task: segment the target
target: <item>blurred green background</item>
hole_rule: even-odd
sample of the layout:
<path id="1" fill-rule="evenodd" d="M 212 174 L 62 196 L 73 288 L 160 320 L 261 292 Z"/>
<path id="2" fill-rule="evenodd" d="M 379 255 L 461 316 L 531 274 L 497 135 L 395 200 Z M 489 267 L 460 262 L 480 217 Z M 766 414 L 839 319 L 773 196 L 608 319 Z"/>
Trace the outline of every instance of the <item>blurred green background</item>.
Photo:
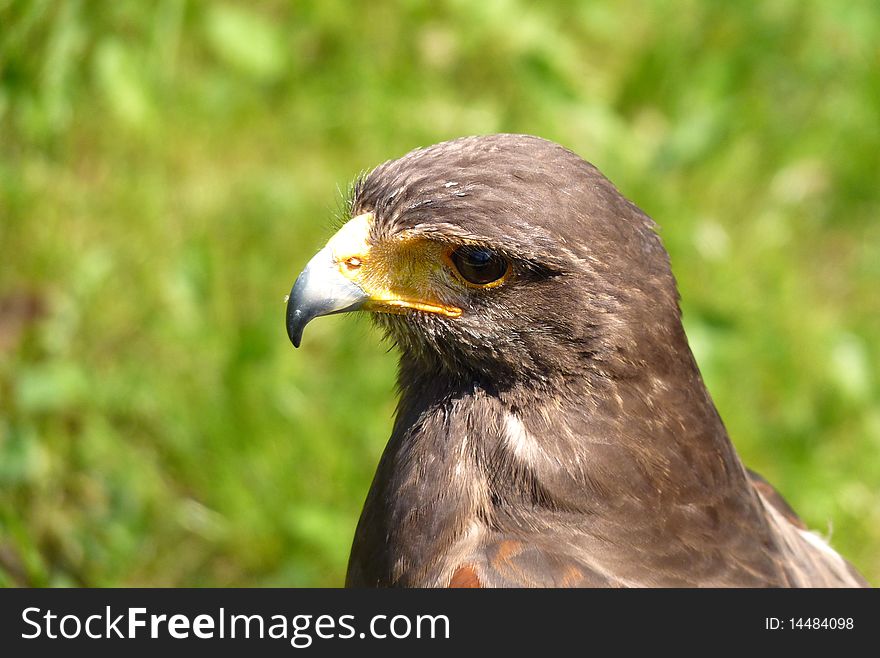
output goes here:
<path id="1" fill-rule="evenodd" d="M 285 334 L 283 298 L 301 267 L 331 233 L 341 192 L 357 173 L 421 145 L 467 134 L 503 131 L 534 133 L 563 143 L 596 164 L 659 223 L 680 284 L 688 334 L 721 413 L 746 462 L 776 484 L 800 513 L 876 584 L 880 584 L 880 99 L 880 4 L 865 1 L 663 2 L 199 2 L 186 0 L 75 2 L 0 0 L 0 585 L 341 585 L 357 515 L 391 425 L 395 360 L 365 318 L 325 318 L 309 327 L 303 349 L 294 352 Z"/>

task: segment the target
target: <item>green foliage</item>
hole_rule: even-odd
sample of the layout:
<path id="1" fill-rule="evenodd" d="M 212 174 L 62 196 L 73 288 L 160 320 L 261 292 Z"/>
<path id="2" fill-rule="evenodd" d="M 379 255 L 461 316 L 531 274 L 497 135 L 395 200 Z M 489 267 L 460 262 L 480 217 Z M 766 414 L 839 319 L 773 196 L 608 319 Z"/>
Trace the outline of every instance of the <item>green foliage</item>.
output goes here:
<path id="1" fill-rule="evenodd" d="M 394 361 L 366 320 L 326 318 L 309 326 L 303 349 L 294 353 L 284 333 L 282 299 L 300 268 L 331 232 L 339 191 L 356 173 L 412 148 L 460 135 L 498 131 L 529 132 L 560 141 L 597 164 L 660 224 L 682 291 L 686 325 L 709 386 L 744 459 L 776 484 L 813 527 L 823 532 L 833 523 L 833 544 L 880 584 L 880 294 L 880 128 L 880 12 L 875 1 L 786 0 L 744 4 L 686 1 L 553 3 L 503 2 L 261 2 L 0 0 L 0 585 L 340 585 L 353 528 L 393 414 Z"/>

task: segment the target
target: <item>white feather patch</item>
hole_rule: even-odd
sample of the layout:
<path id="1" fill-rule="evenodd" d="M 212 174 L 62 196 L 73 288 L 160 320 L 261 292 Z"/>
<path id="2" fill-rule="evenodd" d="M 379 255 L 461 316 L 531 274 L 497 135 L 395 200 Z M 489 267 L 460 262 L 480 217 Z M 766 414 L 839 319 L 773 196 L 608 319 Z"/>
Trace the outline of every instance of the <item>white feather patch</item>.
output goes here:
<path id="1" fill-rule="evenodd" d="M 802 537 L 809 543 L 829 556 L 834 558 L 842 563 L 844 562 L 843 558 L 820 536 L 816 533 L 808 530 L 799 530 Z"/>
<path id="2" fill-rule="evenodd" d="M 524 460 L 531 460 L 542 454 L 542 450 L 535 440 L 526 429 L 520 419 L 511 413 L 504 414 L 505 433 L 504 434 L 506 442 L 514 455 Z"/>

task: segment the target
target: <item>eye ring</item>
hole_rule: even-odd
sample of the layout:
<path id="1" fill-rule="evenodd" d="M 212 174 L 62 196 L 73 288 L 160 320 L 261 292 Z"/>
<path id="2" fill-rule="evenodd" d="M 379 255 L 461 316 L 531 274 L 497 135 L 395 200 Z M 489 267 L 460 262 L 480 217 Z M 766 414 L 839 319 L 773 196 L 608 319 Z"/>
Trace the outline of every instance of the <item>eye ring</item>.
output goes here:
<path id="1" fill-rule="evenodd" d="M 498 286 L 506 280 L 512 268 L 508 259 L 490 248 L 472 245 L 456 247 L 448 254 L 448 258 L 456 275 L 468 286 L 482 288 Z"/>

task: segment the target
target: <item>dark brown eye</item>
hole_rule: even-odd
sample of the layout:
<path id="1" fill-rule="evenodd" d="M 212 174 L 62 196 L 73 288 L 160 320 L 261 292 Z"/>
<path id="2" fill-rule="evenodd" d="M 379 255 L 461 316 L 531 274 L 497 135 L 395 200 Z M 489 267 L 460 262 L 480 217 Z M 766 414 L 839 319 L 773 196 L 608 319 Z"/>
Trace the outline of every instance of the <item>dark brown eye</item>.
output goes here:
<path id="1" fill-rule="evenodd" d="M 507 274 L 510 268 L 509 262 L 502 256 L 490 249 L 472 246 L 464 246 L 456 249 L 451 253 L 450 258 L 461 277 L 471 284 L 483 286 L 498 282 Z"/>

